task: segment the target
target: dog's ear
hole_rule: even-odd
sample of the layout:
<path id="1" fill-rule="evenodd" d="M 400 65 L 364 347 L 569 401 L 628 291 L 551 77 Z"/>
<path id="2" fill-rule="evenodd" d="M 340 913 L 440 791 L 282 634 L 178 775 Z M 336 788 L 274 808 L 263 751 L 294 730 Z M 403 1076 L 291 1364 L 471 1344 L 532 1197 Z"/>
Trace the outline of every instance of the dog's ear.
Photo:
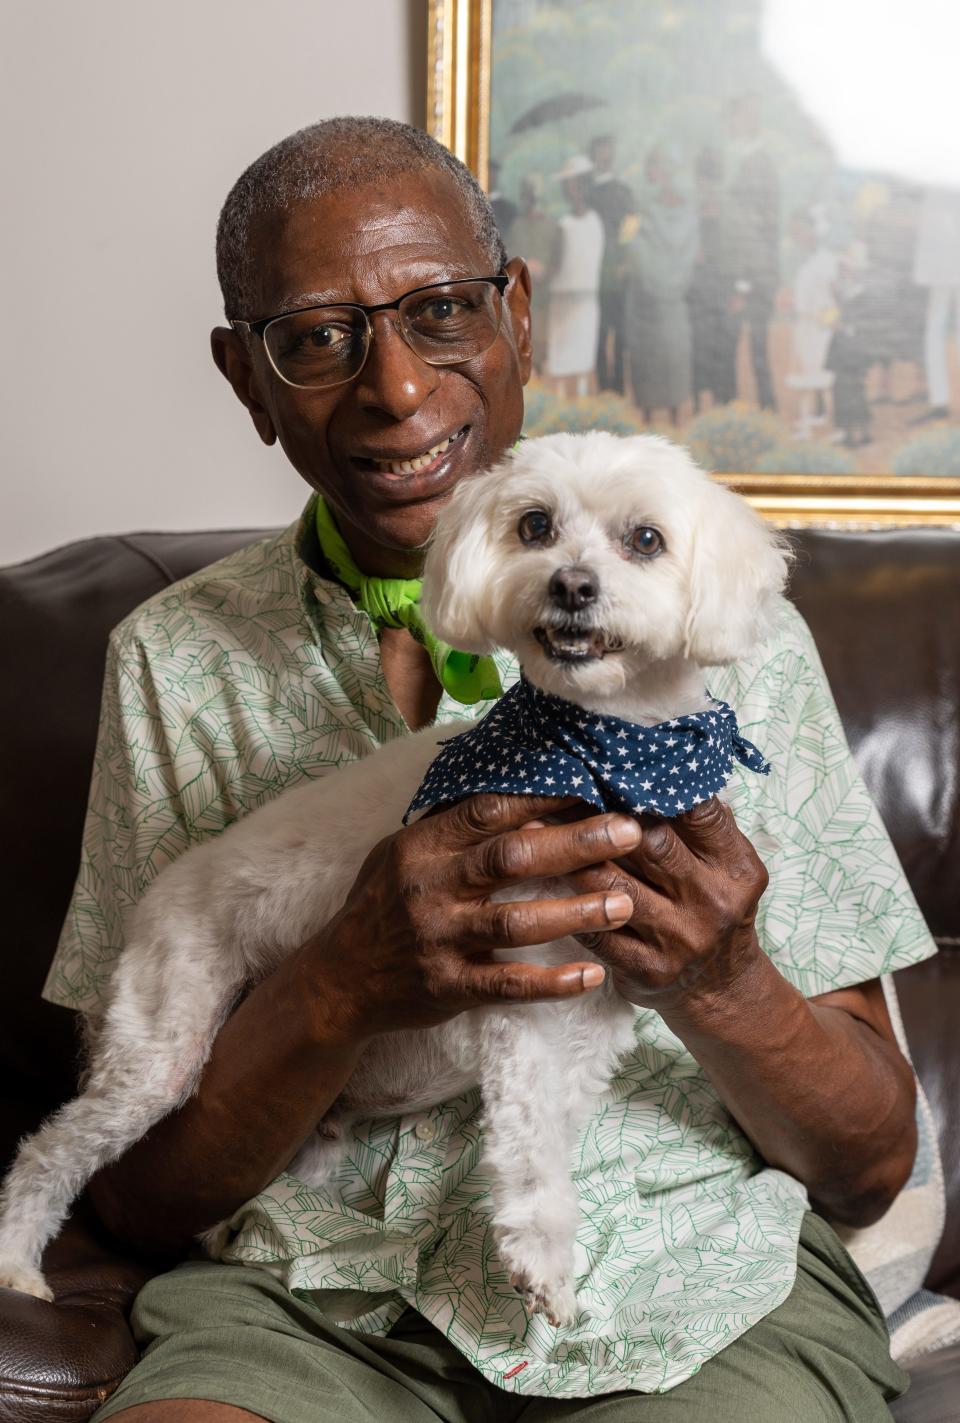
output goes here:
<path id="1" fill-rule="evenodd" d="M 777 602 L 787 578 L 792 555 L 786 539 L 754 511 L 744 499 L 711 480 L 704 483 L 691 538 L 689 604 L 686 632 L 686 654 L 701 666 L 728 664 L 745 656 L 770 631 Z"/>
<path id="2" fill-rule="evenodd" d="M 429 546 L 424 566 L 421 608 L 428 626 L 439 639 L 460 650 L 476 653 L 489 653 L 496 645 L 488 630 L 495 571 L 493 536 L 493 518 L 497 503 L 496 492 L 506 467 L 502 465 L 490 471 L 462 480 L 441 513 Z"/>

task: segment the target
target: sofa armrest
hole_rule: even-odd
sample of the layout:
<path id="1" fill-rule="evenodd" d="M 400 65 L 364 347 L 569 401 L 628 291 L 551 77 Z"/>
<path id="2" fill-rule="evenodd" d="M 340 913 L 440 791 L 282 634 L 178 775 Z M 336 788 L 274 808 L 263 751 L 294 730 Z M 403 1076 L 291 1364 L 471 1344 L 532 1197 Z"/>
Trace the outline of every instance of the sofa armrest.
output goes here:
<path id="1" fill-rule="evenodd" d="M 12 1290 L 0 1289 L 0 1423 L 83 1423 L 114 1390 L 139 1356 L 127 1322 L 134 1296 L 156 1269 L 124 1258 L 100 1238 L 90 1217 L 81 1209 L 47 1251 L 43 1267 L 56 1299 L 49 1303 Z"/>
<path id="2" fill-rule="evenodd" d="M 929 1101 L 936 1124 L 944 1172 L 946 1195 L 946 1218 L 944 1231 L 926 1282 L 928 1288 L 960 1298 L 960 1058 L 957 1051 L 957 1025 L 960 1018 L 960 947 L 954 942 L 945 942 L 937 956 L 898 972 L 895 979 L 902 1016 L 914 1064 Z"/>

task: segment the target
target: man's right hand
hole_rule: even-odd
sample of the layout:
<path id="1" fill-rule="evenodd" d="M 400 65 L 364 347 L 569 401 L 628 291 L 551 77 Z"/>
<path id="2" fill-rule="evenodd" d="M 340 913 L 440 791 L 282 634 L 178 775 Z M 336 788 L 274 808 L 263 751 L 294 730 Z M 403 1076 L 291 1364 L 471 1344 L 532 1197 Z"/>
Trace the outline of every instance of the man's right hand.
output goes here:
<path id="1" fill-rule="evenodd" d="M 493 903 L 492 894 L 526 880 L 562 876 L 624 855 L 639 844 L 640 829 L 629 817 L 613 814 L 592 815 L 569 824 L 546 824 L 538 818 L 574 805 L 565 800 L 488 794 L 473 797 L 423 819 L 380 842 L 368 856 L 339 914 L 306 949 L 317 972 L 316 990 L 325 1019 L 349 1037 L 364 1038 L 384 1032 L 433 1026 L 479 1003 L 567 998 L 589 991 L 603 980 L 603 970 L 590 960 L 550 967 L 508 960 L 509 952 L 571 935 L 616 929 L 625 923 L 634 909 L 629 895 L 602 893 Z"/>
<path id="2" fill-rule="evenodd" d="M 578 996 L 602 980 L 603 970 L 590 961 L 551 967 L 500 961 L 497 954 L 568 935 L 622 927 L 633 911 L 633 900 L 603 891 L 553 900 L 491 903 L 493 892 L 529 878 L 562 875 L 624 856 L 640 841 L 639 828 L 627 817 L 597 814 L 562 826 L 536 820 L 570 804 L 552 799 L 480 796 L 421 821 L 376 845 L 334 920 L 250 989 L 219 1031 L 197 1089 L 185 1103 L 91 1182 L 90 1194 L 103 1221 L 120 1238 L 151 1254 L 177 1253 L 201 1231 L 230 1216 L 282 1170 L 340 1094 L 372 1035 L 406 1027 L 430 1027 L 476 1004 Z"/>

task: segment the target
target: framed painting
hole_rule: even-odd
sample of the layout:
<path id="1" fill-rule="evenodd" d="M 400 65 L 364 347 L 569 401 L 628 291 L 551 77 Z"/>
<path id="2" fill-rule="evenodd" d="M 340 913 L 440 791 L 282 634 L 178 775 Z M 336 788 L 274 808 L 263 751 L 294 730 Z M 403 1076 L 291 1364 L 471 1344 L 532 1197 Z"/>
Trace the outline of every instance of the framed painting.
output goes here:
<path id="1" fill-rule="evenodd" d="M 534 290 L 535 372 L 528 393 L 527 429 L 533 434 L 558 429 L 652 430 L 688 445 L 698 459 L 779 523 L 960 523 L 960 153 L 949 113 L 960 18 L 935 0 L 846 0 L 589 0 L 429 0 L 427 128 L 471 167 L 490 195 L 508 251 L 529 261 Z"/>

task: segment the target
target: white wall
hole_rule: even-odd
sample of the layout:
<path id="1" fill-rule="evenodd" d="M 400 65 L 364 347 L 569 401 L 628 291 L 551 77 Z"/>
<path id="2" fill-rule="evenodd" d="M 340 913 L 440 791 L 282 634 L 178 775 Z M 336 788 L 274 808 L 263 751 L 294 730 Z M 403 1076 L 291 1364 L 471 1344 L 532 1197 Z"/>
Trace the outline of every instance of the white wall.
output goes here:
<path id="1" fill-rule="evenodd" d="M 0 118 L 4 152 L 0 224 L 0 562 L 17 561 L 69 540 L 102 532 L 280 524 L 296 516 L 306 490 L 277 448 L 265 449 L 209 357 L 208 332 L 223 317 L 213 262 L 218 207 L 243 167 L 277 139 L 313 120 L 339 112 L 370 112 L 422 123 L 426 0 L 119 0 L 3 0 Z"/>

